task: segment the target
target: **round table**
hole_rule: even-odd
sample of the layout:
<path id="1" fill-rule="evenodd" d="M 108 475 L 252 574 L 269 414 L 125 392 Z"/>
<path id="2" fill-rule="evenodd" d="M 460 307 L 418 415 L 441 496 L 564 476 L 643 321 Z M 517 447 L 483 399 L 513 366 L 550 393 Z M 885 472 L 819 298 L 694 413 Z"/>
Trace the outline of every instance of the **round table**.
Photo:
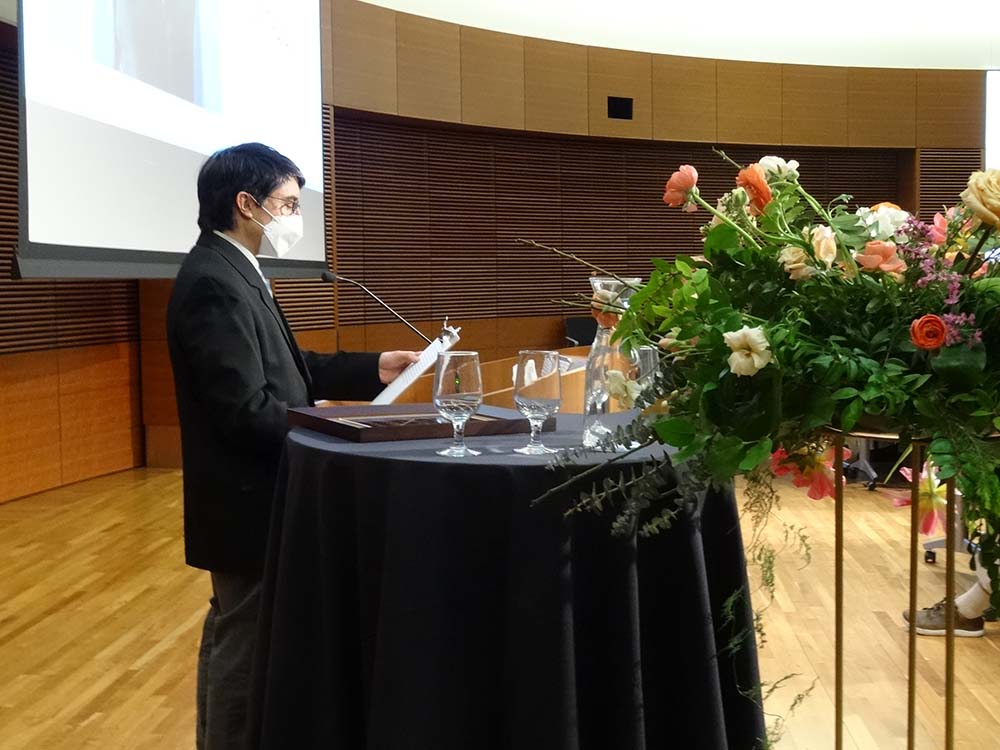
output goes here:
<path id="1" fill-rule="evenodd" d="M 531 501 L 559 481 L 547 458 L 511 453 L 528 439 L 526 434 L 468 439 L 482 456 L 458 459 L 434 455 L 448 440 L 356 444 L 297 428 L 288 437 L 272 518 L 251 713 L 252 747 L 405 750 L 628 750 L 644 748 L 750 749 L 764 730 L 761 710 L 741 694 L 759 681 L 753 637 L 735 654 L 718 653 L 736 632 L 751 626 L 749 599 L 744 596 L 732 622 L 722 623 L 723 602 L 736 591 L 746 592 L 745 562 L 732 490 L 692 499 L 670 530 L 644 541 L 610 535 L 611 514 L 563 516 L 570 494 L 534 506 Z M 542 435 L 552 448 L 579 445 L 583 418 L 560 414 L 556 431 Z M 663 454 L 663 448 L 649 448 L 627 461 L 647 461 Z M 592 454 L 579 463 L 604 461 L 608 456 Z"/>

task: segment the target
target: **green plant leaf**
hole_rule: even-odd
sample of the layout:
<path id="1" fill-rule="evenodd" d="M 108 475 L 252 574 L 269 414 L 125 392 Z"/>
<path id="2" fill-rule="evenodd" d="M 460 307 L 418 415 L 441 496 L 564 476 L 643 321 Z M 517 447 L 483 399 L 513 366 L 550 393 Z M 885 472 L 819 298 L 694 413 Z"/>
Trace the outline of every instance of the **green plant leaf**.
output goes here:
<path id="1" fill-rule="evenodd" d="M 747 451 L 743 459 L 739 464 L 739 468 L 744 471 L 749 471 L 766 459 L 771 455 L 773 444 L 771 438 L 763 438 L 756 444 Z"/>
<path id="2" fill-rule="evenodd" d="M 830 396 L 834 400 L 842 400 L 858 396 L 859 392 L 856 388 L 850 387 L 845 387 L 837 390 Z"/>
<path id="3" fill-rule="evenodd" d="M 686 420 L 678 418 L 672 418 L 657 422 L 652 427 L 661 441 L 666 444 L 681 448 L 689 444 L 694 440 L 696 433 L 696 429 L 691 423 Z"/>
<path id="4" fill-rule="evenodd" d="M 841 419 L 841 428 L 845 431 L 850 431 L 854 427 L 862 412 L 864 403 L 860 398 L 855 398 L 844 410 Z"/>
<path id="5" fill-rule="evenodd" d="M 942 438 L 937 438 L 932 441 L 929 446 L 929 451 L 936 454 L 951 454 L 953 451 L 952 443 L 946 439 Z"/>
<path id="6" fill-rule="evenodd" d="M 706 457 L 706 465 L 712 475 L 718 479 L 725 480 L 730 478 L 737 473 L 745 442 L 734 436 L 727 436 L 716 440 L 710 445 Z"/>
<path id="7" fill-rule="evenodd" d="M 727 224 L 719 224 L 708 233 L 703 246 L 707 255 L 715 251 L 732 249 L 738 246 L 738 234 L 735 228 Z"/>
<path id="8" fill-rule="evenodd" d="M 963 345 L 953 345 L 942 349 L 931 361 L 931 368 L 951 385 L 964 389 L 970 388 L 981 382 L 987 359 L 985 349 L 981 346 L 973 348 Z"/>

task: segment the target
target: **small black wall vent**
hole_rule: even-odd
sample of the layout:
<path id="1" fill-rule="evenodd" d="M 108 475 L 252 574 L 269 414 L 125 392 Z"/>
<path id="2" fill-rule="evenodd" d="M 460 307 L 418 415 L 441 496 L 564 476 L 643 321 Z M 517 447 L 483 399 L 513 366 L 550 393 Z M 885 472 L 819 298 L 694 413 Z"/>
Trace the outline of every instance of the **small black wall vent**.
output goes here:
<path id="1" fill-rule="evenodd" d="M 608 96 L 607 101 L 607 110 L 609 119 L 633 120 L 633 97 L 620 97 Z"/>

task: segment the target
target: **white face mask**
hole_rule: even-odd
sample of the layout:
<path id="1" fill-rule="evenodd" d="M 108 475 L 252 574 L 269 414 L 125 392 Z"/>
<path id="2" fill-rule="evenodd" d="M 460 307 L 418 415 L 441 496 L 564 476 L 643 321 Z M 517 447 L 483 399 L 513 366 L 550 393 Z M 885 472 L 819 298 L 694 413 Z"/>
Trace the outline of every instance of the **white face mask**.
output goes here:
<path id="1" fill-rule="evenodd" d="M 253 219 L 264 230 L 259 253 L 271 257 L 281 258 L 288 254 L 294 245 L 301 240 L 304 234 L 303 218 L 301 214 L 294 214 L 287 216 L 275 216 L 260 206 L 273 220 L 267 224 L 262 224 Z"/>

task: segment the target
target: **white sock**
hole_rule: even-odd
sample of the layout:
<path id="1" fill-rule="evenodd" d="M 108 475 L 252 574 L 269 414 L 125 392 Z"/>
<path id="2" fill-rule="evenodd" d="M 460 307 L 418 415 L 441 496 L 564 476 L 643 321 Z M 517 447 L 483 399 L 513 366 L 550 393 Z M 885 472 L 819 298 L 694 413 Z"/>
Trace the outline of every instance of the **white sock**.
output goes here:
<path id="1" fill-rule="evenodd" d="M 989 605 L 990 593 L 977 582 L 968 590 L 955 598 L 955 603 L 958 610 L 962 616 L 968 619 L 974 619 L 982 616 Z"/>

